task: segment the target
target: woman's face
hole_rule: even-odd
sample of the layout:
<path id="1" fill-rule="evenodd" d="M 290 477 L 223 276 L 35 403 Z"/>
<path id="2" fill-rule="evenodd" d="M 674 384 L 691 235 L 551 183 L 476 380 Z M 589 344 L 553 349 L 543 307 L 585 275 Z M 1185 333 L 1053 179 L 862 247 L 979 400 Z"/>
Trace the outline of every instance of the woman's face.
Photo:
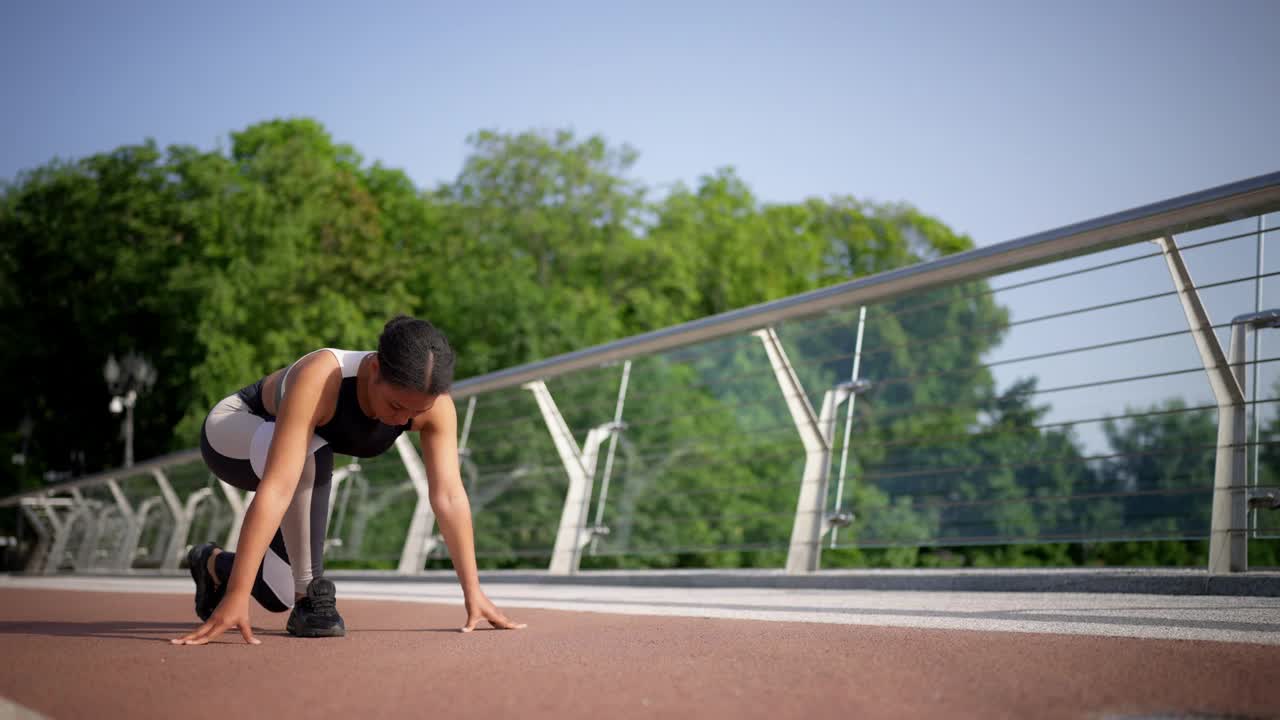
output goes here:
<path id="1" fill-rule="evenodd" d="M 395 426 L 403 425 L 411 419 L 429 410 L 434 404 L 436 397 L 410 389 L 398 386 L 388 382 L 383 379 L 375 357 L 373 381 L 370 385 L 370 400 L 375 417 L 384 424 Z"/>

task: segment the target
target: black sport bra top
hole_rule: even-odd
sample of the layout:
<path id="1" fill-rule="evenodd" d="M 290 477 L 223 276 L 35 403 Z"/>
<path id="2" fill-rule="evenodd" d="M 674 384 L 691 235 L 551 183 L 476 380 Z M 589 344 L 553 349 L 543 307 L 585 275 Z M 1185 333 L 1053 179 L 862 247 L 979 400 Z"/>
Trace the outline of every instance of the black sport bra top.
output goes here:
<path id="1" fill-rule="evenodd" d="M 351 351 L 323 348 L 335 355 L 341 367 L 343 376 L 333 417 L 325 424 L 315 429 L 315 434 L 326 440 L 335 453 L 367 458 L 378 455 L 388 450 L 401 433 L 410 429 L 412 420 L 401 426 L 391 426 L 364 414 L 358 403 L 358 371 L 360 363 L 370 351 Z M 239 391 L 239 395 L 254 414 L 272 421 L 276 418 L 267 412 L 262 397 L 264 378 Z M 282 376 L 277 393 L 277 408 L 283 399 L 285 383 L 291 365 Z"/>

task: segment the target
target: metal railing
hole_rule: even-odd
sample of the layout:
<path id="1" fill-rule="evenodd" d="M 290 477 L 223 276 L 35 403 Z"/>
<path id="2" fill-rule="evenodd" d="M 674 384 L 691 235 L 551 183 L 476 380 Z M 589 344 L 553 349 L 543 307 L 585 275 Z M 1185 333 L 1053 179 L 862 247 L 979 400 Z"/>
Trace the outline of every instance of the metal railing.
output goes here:
<path id="1" fill-rule="evenodd" d="M 1262 305 L 1265 287 L 1280 273 L 1264 264 L 1264 242 L 1280 235 L 1270 214 L 1280 209 L 1280 172 L 461 381 L 452 392 L 462 413 L 461 462 L 474 513 L 477 557 L 489 567 L 541 563 L 557 574 L 581 568 L 713 562 L 784 566 L 792 573 L 812 572 L 825 562 L 866 562 L 865 552 L 883 552 L 886 562 L 913 562 L 930 549 L 993 545 L 1040 548 L 1128 541 L 1208 541 L 1208 566 L 1213 573 L 1247 569 L 1249 538 L 1270 540 L 1280 528 L 1265 499 L 1280 478 L 1280 422 L 1275 420 L 1280 349 L 1266 350 L 1259 331 L 1275 324 Z M 175 568 L 192 539 L 215 537 L 233 547 L 248 498 L 211 478 L 194 450 L 0 500 L 21 512 L 31 535 L 29 571 Z M 398 453 L 341 468 L 332 487 L 328 561 L 413 573 L 448 553 L 433 530 L 424 477 L 407 438 Z"/>

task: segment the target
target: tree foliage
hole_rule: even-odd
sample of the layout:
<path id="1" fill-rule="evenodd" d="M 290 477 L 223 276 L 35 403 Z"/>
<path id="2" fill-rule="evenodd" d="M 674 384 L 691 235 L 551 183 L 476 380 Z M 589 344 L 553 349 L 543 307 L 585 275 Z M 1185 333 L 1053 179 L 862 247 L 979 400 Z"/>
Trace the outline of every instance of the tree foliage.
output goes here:
<path id="1" fill-rule="evenodd" d="M 836 196 L 783 204 L 761 202 L 733 168 L 721 168 L 659 196 L 631 176 L 637 152 L 573 132 L 477 132 L 455 180 L 419 190 L 402 171 L 367 162 L 311 119 L 265 121 L 233 134 L 226 152 L 143 144 L 35 168 L 0 189 L 0 374 L 22 380 L 0 386 L 1 495 L 40 485 L 47 470 L 78 475 L 119 465 L 120 443 L 100 370 L 109 355 L 137 351 L 157 366 L 159 382 L 138 403 L 137 457 L 193 446 L 206 411 L 219 399 L 317 346 L 370 347 L 386 319 L 401 311 L 429 318 L 446 330 L 458 352 L 460 377 L 473 376 L 963 251 L 973 242 L 911 206 Z M 1174 406 L 1105 429 L 1115 458 L 1085 459 L 1071 427 L 1042 428 L 1047 407 L 1034 404 L 1035 377 L 999 392 L 982 358 L 1001 342 L 1010 319 L 982 281 L 891 299 L 869 308 L 862 371 L 876 386 L 858 401 L 849 504 L 858 515 L 844 537 L 861 547 L 829 552 L 824 564 L 1020 564 L 1085 562 L 1077 547 L 1094 537 L 1175 538 L 1207 528 L 1207 504 L 1191 490 L 1212 473 L 1212 419 Z M 747 334 L 636 361 L 606 514 L 610 532 L 586 565 L 781 565 L 805 455 L 759 340 Z M 482 565 L 544 564 L 558 522 L 566 480 L 530 393 L 513 389 L 480 397 L 467 460 Z M 857 308 L 846 308 L 777 328 L 813 407 L 849 373 Z M 620 367 L 616 365 L 549 383 L 577 440 L 612 417 Z M 407 521 L 413 495 L 397 485 L 366 496 L 376 512 L 351 523 L 382 563 Z M 1149 543 L 1136 550 L 1115 545 L 1090 557 L 1116 564 L 1143 557 L 1180 563 L 1198 557 L 1194 546 L 1169 546 L 1154 557 Z M 1000 548 L 963 548 L 944 558 L 935 548 L 1002 538 Z M 24 448 L 25 464 L 6 462 Z"/>

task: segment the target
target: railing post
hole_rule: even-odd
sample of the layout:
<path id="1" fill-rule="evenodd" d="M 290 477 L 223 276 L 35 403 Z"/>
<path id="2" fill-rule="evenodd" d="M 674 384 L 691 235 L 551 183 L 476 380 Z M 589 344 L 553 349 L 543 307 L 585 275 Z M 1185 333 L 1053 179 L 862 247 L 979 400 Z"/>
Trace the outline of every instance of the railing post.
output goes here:
<path id="1" fill-rule="evenodd" d="M 1246 407 L 1243 400 L 1246 378 L 1242 365 L 1247 329 L 1243 323 L 1234 322 L 1231 329 L 1229 368 L 1241 391 L 1241 397 L 1228 405 L 1219 404 L 1217 448 L 1215 467 L 1210 544 L 1209 571 L 1213 573 L 1244 572 L 1248 570 L 1247 529 L 1247 436 Z"/>
<path id="2" fill-rule="evenodd" d="M 434 514 L 430 504 L 428 478 L 420 456 L 408 437 L 403 434 L 397 438 L 395 445 L 412 483 L 417 499 L 413 516 L 410 523 L 398 568 L 400 574 L 411 574 L 421 572 L 424 568 L 428 554 L 439 542 L 433 534 L 434 522 Z"/>
<path id="3" fill-rule="evenodd" d="M 1243 572 L 1247 570 L 1247 497 L 1246 458 L 1247 424 L 1245 418 L 1245 374 L 1243 370 L 1245 335 L 1247 329 L 1269 317 L 1268 313 L 1256 313 L 1236 318 L 1232 323 L 1230 357 L 1223 351 L 1187 266 L 1172 236 L 1167 235 L 1153 240 L 1162 250 L 1218 406 L 1218 426 L 1210 534 L 1209 573 Z"/>
<path id="4" fill-rule="evenodd" d="M 131 568 L 133 556 L 141 534 L 143 518 L 136 513 L 124 495 L 116 479 L 107 480 L 107 485 L 114 499 L 125 524 L 125 531 L 117 546 L 109 564 L 114 570 L 127 570 Z"/>
<path id="5" fill-rule="evenodd" d="M 126 569 L 132 568 L 133 564 L 136 559 L 138 552 L 138 548 L 141 543 L 142 534 L 145 530 L 147 521 L 150 516 L 151 509 L 157 505 L 164 503 L 164 499 L 159 495 L 149 497 L 141 503 L 136 513 L 138 521 L 138 535 L 132 539 L 132 544 L 125 555 L 128 563 Z"/>
<path id="6" fill-rule="evenodd" d="M 20 502 L 20 506 L 37 532 L 39 539 L 36 547 L 24 568 L 24 572 L 33 574 L 43 572 L 51 556 L 52 544 L 61 531 L 61 523 L 49 505 L 49 498 L 23 498 Z M 44 512 L 44 517 L 35 511 L 37 507 Z"/>
<path id="7" fill-rule="evenodd" d="M 164 474 L 159 468 L 153 468 L 151 472 L 157 483 L 174 519 L 174 527 L 160 566 L 163 569 L 177 569 L 180 565 L 181 557 L 189 535 L 195 511 L 201 501 L 212 496 L 212 490 L 208 487 L 198 490 L 188 497 L 184 506 Z"/>
<path id="8" fill-rule="evenodd" d="M 1238 316 L 1233 319 L 1228 360 L 1230 369 L 1240 388 L 1241 400 L 1228 408 L 1220 408 L 1218 451 L 1216 460 L 1213 514 L 1214 533 L 1211 538 L 1210 572 L 1242 572 L 1248 569 L 1248 522 L 1250 487 L 1247 476 L 1248 440 L 1247 411 L 1243 399 L 1247 375 L 1245 371 L 1246 337 L 1249 331 L 1259 332 L 1263 328 L 1280 327 L 1280 310 L 1274 309 Z"/>
<path id="9" fill-rule="evenodd" d="M 54 524 L 55 534 L 53 544 L 43 570 L 44 574 L 55 574 L 67 549 L 76 521 L 83 516 L 92 519 L 91 510 L 85 502 L 79 492 L 74 492 L 78 499 L 73 504 L 73 508 L 66 518 L 59 522 L 50 506 L 45 508 Z"/>
<path id="10" fill-rule="evenodd" d="M 820 568 L 822 536 L 836 524 L 845 522 L 825 512 L 836 412 L 840 404 L 849 398 L 853 391 L 853 383 L 844 383 L 825 393 L 821 413 L 816 415 L 776 333 L 771 327 L 752 333 L 761 339 L 806 451 L 806 457 L 785 570 L 789 574 L 812 573 Z"/>
<path id="11" fill-rule="evenodd" d="M 229 552 L 233 552 L 237 549 L 239 535 L 243 525 L 247 509 L 255 494 L 253 491 L 242 491 L 220 480 L 217 484 L 221 489 L 232 511 L 233 519 L 224 542 L 224 549 Z"/>
<path id="12" fill-rule="evenodd" d="M 96 555 L 111 514 L 115 508 L 108 505 L 102 505 L 96 502 L 87 503 L 88 515 L 92 520 L 77 550 L 75 566 L 78 572 L 93 569 L 96 564 Z"/>
<path id="13" fill-rule="evenodd" d="M 850 388 L 853 393 L 848 399 L 841 458 L 839 469 L 834 510 L 834 518 L 839 521 L 831 530 L 830 548 L 837 548 L 838 528 L 852 522 L 852 514 L 844 511 L 843 502 L 848 465 L 848 458 L 856 395 L 869 387 L 869 383 L 859 378 L 864 332 L 866 323 L 867 307 L 863 305 L 859 311 L 859 319 L 850 382 Z M 834 436 L 830 442 L 834 443 Z"/>
<path id="14" fill-rule="evenodd" d="M 27 518 L 28 522 L 35 531 L 38 539 L 36 545 L 28 559 L 24 568 L 25 573 L 34 573 L 39 569 L 45 555 L 49 550 L 50 534 L 44 522 L 34 510 L 25 497 L 20 503 L 21 510 Z"/>
<path id="15" fill-rule="evenodd" d="M 575 574 L 579 567 L 581 550 L 591 540 L 593 533 L 586 527 L 593 480 L 597 463 L 599 447 L 615 428 L 612 422 L 589 430 L 583 449 L 579 449 L 552 396 L 542 381 L 535 381 L 524 385 L 534 396 L 569 479 L 569 483 L 549 567 L 549 574 L 564 575 Z"/>
<path id="16" fill-rule="evenodd" d="M 614 418 L 609 436 L 609 443 L 603 475 L 601 489 L 597 501 L 595 520 L 592 526 L 591 549 L 592 554 L 596 553 L 599 540 L 602 534 L 608 534 L 609 530 L 603 523 L 604 510 L 606 505 L 615 455 L 620 433 L 624 425 L 622 420 L 632 363 L 631 359 L 624 362 L 619 388 Z"/>

